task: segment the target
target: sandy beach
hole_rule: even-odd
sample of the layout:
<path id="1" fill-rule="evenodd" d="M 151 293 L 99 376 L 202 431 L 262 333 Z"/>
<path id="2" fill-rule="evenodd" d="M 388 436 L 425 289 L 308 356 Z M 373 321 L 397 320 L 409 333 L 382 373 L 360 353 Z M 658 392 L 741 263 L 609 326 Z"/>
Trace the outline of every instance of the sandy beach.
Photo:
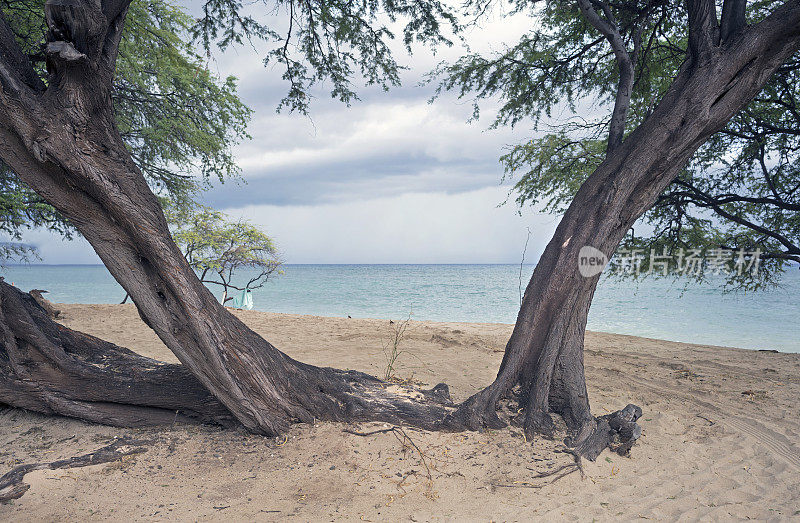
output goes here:
<path id="1" fill-rule="evenodd" d="M 483 521 L 656 519 L 661 520 L 791 519 L 800 516 L 800 426 L 797 413 L 800 385 L 800 355 L 693 345 L 589 331 L 586 342 L 586 370 L 593 410 L 599 415 L 635 402 L 643 408 L 643 435 L 627 459 L 606 451 L 580 473 L 538 479 L 534 476 L 573 462 L 560 441 L 525 441 L 518 429 L 447 434 L 407 429 L 362 437 L 344 430 L 370 431 L 388 426 L 380 424 L 347 425 L 330 423 L 294 426 L 286 438 L 266 438 L 210 426 L 176 425 L 167 429 L 118 429 L 0 407 L 0 475 L 22 463 L 52 461 L 89 452 L 124 436 L 147 441 L 146 451 L 116 462 L 84 468 L 34 472 L 25 477 L 31 488 L 22 498 L 0 506 L 0 520 L 314 520 L 468 520 Z M 512 326 L 495 324 L 412 322 L 396 366 L 396 375 L 430 385 L 445 381 L 458 402 L 492 381 Z M 245 322 L 287 354 L 309 363 L 355 369 L 382 376 L 386 365 L 383 348 L 392 330 L 388 321 L 305 316 L 236 311 Z M 61 305 L 64 324 L 163 361 L 178 361 L 140 320 L 132 305 Z"/>

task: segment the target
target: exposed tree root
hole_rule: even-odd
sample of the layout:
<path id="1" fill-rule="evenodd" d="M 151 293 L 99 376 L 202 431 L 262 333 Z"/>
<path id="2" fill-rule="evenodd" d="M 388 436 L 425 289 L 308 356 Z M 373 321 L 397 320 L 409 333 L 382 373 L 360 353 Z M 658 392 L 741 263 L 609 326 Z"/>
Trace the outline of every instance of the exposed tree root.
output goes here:
<path id="1" fill-rule="evenodd" d="M 628 455 L 632 447 L 641 435 L 641 427 L 635 422 L 641 417 L 642 411 L 638 406 L 631 404 L 618 411 L 596 418 L 589 413 L 588 406 L 577 415 L 578 409 L 573 407 L 564 407 L 552 396 L 549 411 L 528 412 L 518 404 L 525 404 L 525 397 L 519 394 L 518 390 L 508 392 L 505 396 L 507 400 L 495 399 L 495 393 L 490 386 L 470 398 L 458 406 L 454 416 L 469 430 L 480 430 L 484 428 L 501 428 L 509 424 L 523 427 L 525 435 L 529 439 L 539 436 L 552 439 L 556 436 L 557 430 L 552 414 L 560 414 L 566 423 L 569 434 L 564 443 L 577 454 L 593 462 L 604 448 L 608 448 L 622 455 Z"/>
<path id="2" fill-rule="evenodd" d="M 210 422 L 229 426 L 239 424 L 224 406 L 182 365 L 168 364 L 143 357 L 129 350 L 65 327 L 51 320 L 45 310 L 30 296 L 0 280 L 0 403 L 46 414 L 57 414 L 109 425 L 129 427 L 172 424 L 176 421 Z M 295 374 L 285 377 L 297 394 L 287 397 L 289 421 L 312 422 L 316 420 L 345 421 L 377 421 L 414 426 L 430 430 L 458 430 L 462 427 L 450 416 L 455 409 L 445 383 L 426 390 L 386 382 L 361 372 L 315 367 L 294 362 L 290 368 Z"/>
<path id="3" fill-rule="evenodd" d="M 44 309 L 30 296 L 7 284 L 0 279 L 0 403 L 45 414 L 57 414 L 109 425 L 131 427 L 173 424 L 177 421 L 209 422 L 229 426 L 238 424 L 225 407 L 218 402 L 185 367 L 156 361 L 139 355 L 129 350 L 65 327 L 52 321 Z"/>
<path id="4" fill-rule="evenodd" d="M 143 445 L 149 442 L 126 439 L 120 439 L 111 444 L 84 455 L 47 463 L 36 463 L 17 466 L 9 472 L 0 478 L 0 503 L 20 498 L 31 486 L 23 482 L 25 476 L 30 472 L 47 469 L 51 470 L 83 467 L 111 462 L 120 459 L 125 456 L 141 453 L 147 450 Z"/>
<path id="5" fill-rule="evenodd" d="M 641 408 L 630 403 L 624 408 L 611 414 L 605 415 L 584 424 L 580 431 L 566 442 L 578 454 L 592 461 L 606 448 L 610 448 L 620 455 L 628 455 L 631 448 L 642 434 L 641 428 L 636 422 L 642 415 Z"/>

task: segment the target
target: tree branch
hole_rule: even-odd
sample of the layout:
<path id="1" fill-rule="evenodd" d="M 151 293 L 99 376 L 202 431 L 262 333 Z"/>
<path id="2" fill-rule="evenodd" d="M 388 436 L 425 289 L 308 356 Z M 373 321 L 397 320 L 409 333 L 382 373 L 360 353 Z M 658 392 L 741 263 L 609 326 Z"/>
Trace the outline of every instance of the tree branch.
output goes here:
<path id="1" fill-rule="evenodd" d="M 102 12 L 110 22 L 126 12 L 132 0 L 102 0 Z"/>
<path id="2" fill-rule="evenodd" d="M 722 208 L 722 203 L 713 196 L 707 193 L 687 182 L 677 179 L 674 183 L 683 187 L 698 197 L 695 204 L 701 207 L 710 207 L 719 215 L 733 222 L 775 239 L 784 246 L 787 250 L 786 254 L 793 255 L 800 255 L 800 246 L 794 244 L 790 239 L 776 231 L 771 230 L 763 226 L 757 224 L 739 215 L 729 212 Z"/>
<path id="3" fill-rule="evenodd" d="M 0 9 L 0 86 L 4 90 L 10 92 L 19 92 L 23 85 L 40 92 L 45 89 L 45 85 L 36 73 L 28 57 L 17 44 L 15 36 L 6 19 L 4 13 Z"/>
<path id="4" fill-rule="evenodd" d="M 720 32 L 720 38 L 723 43 L 727 41 L 733 36 L 746 26 L 746 20 L 745 16 L 747 0 L 724 0 L 721 17 Z"/>
<path id="5" fill-rule="evenodd" d="M 606 153 L 607 157 L 622 143 L 627 115 L 629 108 L 635 76 L 634 71 L 634 60 L 629 53 L 617 26 L 615 17 L 606 3 L 600 3 L 606 18 L 600 16 L 589 0 L 578 0 L 579 7 L 585 18 L 604 36 L 611 46 L 619 69 L 620 76 L 609 131 Z"/>
<path id="6" fill-rule="evenodd" d="M 687 0 L 687 7 L 689 27 L 689 49 L 690 57 L 696 60 L 706 56 L 719 43 L 719 27 L 717 22 L 715 0 Z"/>
<path id="7" fill-rule="evenodd" d="M 113 72 L 115 69 L 119 47 L 123 31 L 125 18 L 130 0 L 122 0 L 114 3 L 114 7 L 108 7 L 108 12 L 118 12 L 113 18 L 109 17 L 108 20 L 109 25 L 102 51 L 102 55 L 105 62 L 106 67 Z M 104 2 L 103 9 L 106 13 L 106 2 Z"/>
<path id="8" fill-rule="evenodd" d="M 676 180 L 676 184 L 689 188 L 693 192 L 673 191 L 661 197 L 662 201 L 676 204 L 687 203 L 691 203 L 699 206 L 708 207 L 709 202 L 713 202 L 718 205 L 741 203 L 747 203 L 761 205 L 770 205 L 783 210 L 792 211 L 800 211 L 800 205 L 792 203 L 779 199 L 764 197 L 754 197 L 731 193 L 712 195 L 704 193 L 700 200 L 696 199 L 699 197 L 699 190 L 694 186 L 685 182 L 680 182 Z M 677 200 L 676 197 L 682 197 L 686 200 Z"/>

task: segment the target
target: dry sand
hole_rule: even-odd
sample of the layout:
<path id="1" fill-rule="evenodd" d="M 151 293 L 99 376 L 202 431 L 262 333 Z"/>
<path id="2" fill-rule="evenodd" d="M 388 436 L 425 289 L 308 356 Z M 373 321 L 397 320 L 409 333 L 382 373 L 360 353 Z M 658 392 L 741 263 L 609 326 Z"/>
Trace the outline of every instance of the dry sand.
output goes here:
<path id="1" fill-rule="evenodd" d="M 0 473 L 20 463 L 51 461 L 89 452 L 123 435 L 152 441 L 145 452 L 119 462 L 80 469 L 35 472 L 25 478 L 32 488 L 19 500 L 0 506 L 0 519 L 7 520 L 284 520 L 435 520 L 522 521 L 534 519 L 610 520 L 644 518 L 663 520 L 791 519 L 800 516 L 800 426 L 797 413 L 800 388 L 800 356 L 685 344 L 602 333 L 587 333 L 586 363 L 592 407 L 598 415 L 633 402 L 643 407 L 643 436 L 627 459 L 605 451 L 595 463 L 586 463 L 584 478 L 575 472 L 553 483 L 531 477 L 571 462 L 558 441 L 525 442 L 517 429 L 453 435 L 405 430 L 426 457 L 403 446 L 393 433 L 362 437 L 343 432 L 345 424 L 296 425 L 284 441 L 210 427 L 178 426 L 165 430 L 127 430 L 100 426 L 11 409 L 0 409 Z M 511 325 L 413 322 L 404 343 L 396 374 L 431 384 L 447 381 L 455 400 L 460 400 L 492 381 Z M 287 353 L 306 362 L 382 373 L 386 363 L 382 348 L 390 333 L 388 321 L 314 317 L 237 311 L 245 322 Z M 176 360 L 139 318 L 131 305 L 63 305 L 65 324 L 161 360 Z M 359 430 L 374 430 L 383 424 L 358 425 Z"/>

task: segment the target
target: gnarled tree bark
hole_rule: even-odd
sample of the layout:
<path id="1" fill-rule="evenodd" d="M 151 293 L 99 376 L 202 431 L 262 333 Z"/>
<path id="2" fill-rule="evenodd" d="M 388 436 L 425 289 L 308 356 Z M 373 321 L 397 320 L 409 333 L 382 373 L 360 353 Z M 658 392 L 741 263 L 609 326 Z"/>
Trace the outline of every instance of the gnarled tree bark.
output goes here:
<path id="1" fill-rule="evenodd" d="M 0 403 L 45 414 L 56 414 L 114 426 L 133 427 L 173 424 L 177 421 L 211 423 L 227 426 L 238 426 L 238 421 L 194 376 L 185 366 L 156 361 L 92 336 L 72 330 L 51 320 L 46 312 L 31 295 L 23 293 L 0 279 Z M 328 379 L 332 388 L 340 382 L 351 384 L 351 389 L 326 392 L 334 398 L 341 394 L 341 408 L 348 412 L 339 419 L 354 421 L 382 420 L 433 429 L 448 428 L 444 423 L 448 413 L 454 411 L 446 385 L 442 384 L 429 391 L 391 385 L 363 373 L 308 367 Z"/>
<path id="2" fill-rule="evenodd" d="M 45 414 L 56 414 L 115 426 L 134 427 L 172 424 L 177 421 L 214 423 L 229 426 L 239 424 L 226 408 L 216 400 L 184 366 L 164 363 L 141 356 L 129 350 L 68 328 L 51 320 L 46 311 L 28 294 L 23 293 L 0 279 L 0 403 Z"/>
<path id="3" fill-rule="evenodd" d="M 116 54 L 126 9 L 127 1 L 50 0 L 46 5 L 48 32 L 48 86 L 28 72 L 27 58 L 4 38 L 10 31 L 0 19 L 0 39 L 5 47 L 0 62 L 0 157 L 29 185 L 69 219 L 93 247 L 111 273 L 132 297 L 143 319 L 179 359 L 248 430 L 272 436 L 285 431 L 291 421 L 336 420 L 373 420 L 406 423 L 426 428 L 445 428 L 456 425 L 448 415 L 452 409 L 446 385 L 428 391 L 398 390 L 367 374 L 305 365 L 286 356 L 228 312 L 201 283 L 172 240 L 159 203 L 129 155 L 114 124 L 110 92 Z"/>

